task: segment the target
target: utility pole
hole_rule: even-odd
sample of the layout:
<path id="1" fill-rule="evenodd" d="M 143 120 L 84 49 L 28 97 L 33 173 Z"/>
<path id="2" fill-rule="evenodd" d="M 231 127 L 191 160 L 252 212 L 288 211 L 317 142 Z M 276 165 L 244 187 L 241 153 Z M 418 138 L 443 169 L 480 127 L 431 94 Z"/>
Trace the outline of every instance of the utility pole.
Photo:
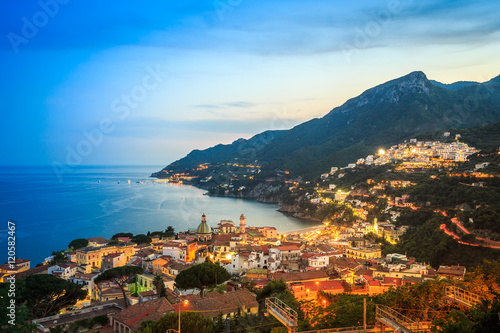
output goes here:
<path id="1" fill-rule="evenodd" d="M 366 319 L 366 298 L 364 298 L 364 309 L 363 313 L 364 321 L 364 330 L 366 331 L 367 326 Z"/>

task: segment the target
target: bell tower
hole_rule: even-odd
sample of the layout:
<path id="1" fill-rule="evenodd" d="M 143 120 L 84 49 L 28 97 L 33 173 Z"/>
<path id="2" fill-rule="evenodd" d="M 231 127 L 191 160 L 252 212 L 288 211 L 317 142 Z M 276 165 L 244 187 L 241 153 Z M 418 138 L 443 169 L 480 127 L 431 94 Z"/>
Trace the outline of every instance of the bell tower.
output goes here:
<path id="1" fill-rule="evenodd" d="M 246 227 L 246 218 L 244 214 L 241 214 L 240 219 L 240 233 L 245 233 Z"/>

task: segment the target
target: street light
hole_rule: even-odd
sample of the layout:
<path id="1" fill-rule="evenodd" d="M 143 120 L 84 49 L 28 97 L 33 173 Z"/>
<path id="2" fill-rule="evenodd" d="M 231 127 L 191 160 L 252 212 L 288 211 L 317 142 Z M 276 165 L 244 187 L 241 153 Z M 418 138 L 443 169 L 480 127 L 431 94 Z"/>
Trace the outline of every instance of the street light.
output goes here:
<path id="1" fill-rule="evenodd" d="M 188 304 L 188 300 L 184 300 L 183 302 L 179 304 L 179 316 L 178 325 L 179 323 L 178 329 L 178 333 L 182 332 L 181 331 L 181 314 L 182 304 L 184 304 L 186 306 Z"/>

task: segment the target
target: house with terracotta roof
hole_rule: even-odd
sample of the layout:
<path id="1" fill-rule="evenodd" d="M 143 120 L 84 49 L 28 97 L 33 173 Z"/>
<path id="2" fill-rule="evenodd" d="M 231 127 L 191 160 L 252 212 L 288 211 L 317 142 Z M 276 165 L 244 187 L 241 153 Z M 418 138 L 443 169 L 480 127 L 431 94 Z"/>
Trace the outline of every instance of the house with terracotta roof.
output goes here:
<path id="1" fill-rule="evenodd" d="M 277 247 L 280 252 L 280 256 L 282 261 L 297 260 L 300 256 L 301 252 L 300 248 L 296 245 L 284 245 Z"/>
<path id="2" fill-rule="evenodd" d="M 450 276 L 459 279 L 463 279 L 465 275 L 466 271 L 466 270 L 465 266 L 455 265 L 451 265 L 453 266 L 440 266 L 437 271 L 437 275 L 441 278 L 445 278 Z"/>
<path id="3" fill-rule="evenodd" d="M 15 275 L 24 271 L 26 271 L 26 269 L 22 267 L 17 267 L 11 266 L 7 264 L 5 265 L 0 265 L 0 282 L 4 282 L 7 277 L 13 275 Z"/>
<path id="4" fill-rule="evenodd" d="M 151 290 L 147 291 L 139 292 L 138 295 L 139 302 L 146 302 L 158 298 L 158 296 L 156 292 L 156 290 Z"/>
<path id="5" fill-rule="evenodd" d="M 77 272 L 74 276 L 69 277 L 69 281 L 74 283 L 76 284 L 83 285 L 83 289 L 87 290 L 89 300 L 95 300 L 97 299 L 97 295 L 94 280 L 96 277 L 100 275 L 100 273 L 94 273 L 82 274 Z"/>
<path id="6" fill-rule="evenodd" d="M 174 310 L 172 306 L 167 299 L 162 297 L 162 298 L 151 300 L 152 301 L 143 302 L 133 305 L 117 314 L 111 316 L 111 322 L 114 332 L 126 333 L 137 332 L 140 328 L 142 323 L 146 321 L 157 321 L 166 314 L 173 312 Z"/>
<path id="7" fill-rule="evenodd" d="M 223 294 L 220 294 L 216 291 L 208 293 L 202 298 L 199 294 L 195 294 L 183 296 L 180 297 L 181 302 L 172 305 L 177 313 L 180 310 L 182 311 L 193 311 L 198 312 L 205 317 L 214 319 L 221 311 L 224 319 L 225 318 L 233 316 L 239 312 L 241 316 L 248 315 L 253 315 L 258 314 L 258 309 L 259 305 L 254 295 L 246 289 L 238 289 L 238 290 L 227 292 Z M 185 306 L 184 302 L 185 300 L 189 301 Z"/>
<path id="8" fill-rule="evenodd" d="M 316 298 L 318 291 L 322 291 L 326 293 L 333 294 L 338 294 L 344 292 L 344 288 L 341 282 L 337 280 L 329 280 L 325 281 L 312 281 L 298 282 L 290 283 L 289 288 L 294 295 L 297 300 L 311 300 Z"/>
<path id="9" fill-rule="evenodd" d="M 158 274 L 162 273 L 162 266 L 170 262 L 171 262 L 172 258 L 169 256 L 162 255 L 155 258 L 151 259 L 144 260 L 143 267 L 145 271 L 151 271 L 156 274 Z"/>
<path id="10" fill-rule="evenodd" d="M 112 268 L 124 266 L 126 264 L 125 255 L 124 253 L 111 253 L 102 257 L 101 269 L 104 270 L 112 269 Z"/>
<path id="11" fill-rule="evenodd" d="M 103 237 L 92 237 L 87 239 L 89 243 L 88 242 L 88 246 L 93 247 L 99 247 L 107 245 L 111 240 L 109 240 Z"/>
<path id="12" fill-rule="evenodd" d="M 35 267 L 25 271 L 19 272 L 15 274 L 14 275 L 15 279 L 19 279 L 26 276 L 38 274 L 48 274 L 48 270 L 49 266 L 47 265 L 40 265 L 42 266 Z M 1 283 L 1 278 L 0 281 Z"/>
<path id="13" fill-rule="evenodd" d="M 71 277 L 77 274 L 77 265 L 73 263 L 59 263 L 48 268 L 48 274 L 54 275 L 63 279 L 67 280 Z"/>
<path id="14" fill-rule="evenodd" d="M 289 273 L 277 273 L 271 274 L 270 279 L 273 280 L 284 280 L 287 284 L 295 282 L 320 281 L 325 281 L 330 279 L 329 275 L 323 269 L 318 271 L 295 272 Z"/>
<path id="15" fill-rule="evenodd" d="M 163 256 L 170 256 L 173 260 L 178 261 L 186 261 L 187 251 L 187 245 L 186 241 L 173 240 L 163 245 L 162 252 Z"/>
<path id="16" fill-rule="evenodd" d="M 30 269 L 30 263 L 31 261 L 27 259 L 23 259 L 19 258 L 17 259 L 15 259 L 14 263 L 11 263 L 15 266 L 14 267 L 18 269 L 18 273 L 19 272 L 25 271 Z M 5 265 L 10 264 L 12 264 L 8 262 L 5 262 Z"/>

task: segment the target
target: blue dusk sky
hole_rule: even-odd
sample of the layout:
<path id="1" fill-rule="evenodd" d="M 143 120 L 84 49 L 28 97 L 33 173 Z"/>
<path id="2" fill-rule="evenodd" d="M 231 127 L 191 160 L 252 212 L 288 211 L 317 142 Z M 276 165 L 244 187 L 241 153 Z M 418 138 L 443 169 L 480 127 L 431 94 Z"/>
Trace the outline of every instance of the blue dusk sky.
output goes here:
<path id="1" fill-rule="evenodd" d="M 448 83 L 460 80 L 486 81 L 500 74 L 500 1 L 433 1 L 401 0 L 376 1 L 292 0 L 100 1 L 56 0 L 27 1 L 7 0 L 1 2 L 0 24 L 2 35 L 0 46 L 2 104 L 1 116 L 2 165 L 80 165 L 113 164 L 166 165 L 184 156 L 192 149 L 203 149 L 219 143 L 229 143 L 241 137 L 246 138 L 265 130 L 290 128 L 306 120 L 321 116 L 370 87 L 417 70 L 425 72 L 429 78 Z"/>

